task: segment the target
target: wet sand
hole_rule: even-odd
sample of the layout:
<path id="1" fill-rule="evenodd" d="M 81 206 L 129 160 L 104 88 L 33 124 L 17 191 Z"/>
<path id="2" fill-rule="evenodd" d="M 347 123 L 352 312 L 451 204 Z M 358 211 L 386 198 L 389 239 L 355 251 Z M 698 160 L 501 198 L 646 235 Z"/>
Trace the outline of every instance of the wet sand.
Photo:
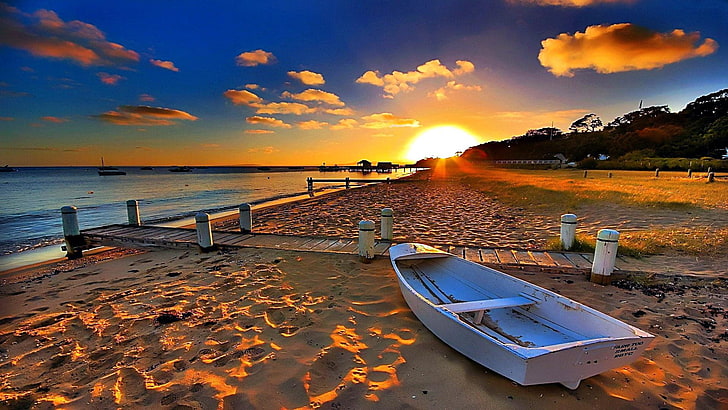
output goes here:
<path id="1" fill-rule="evenodd" d="M 689 266 L 693 257 L 673 257 L 672 265 L 659 265 L 656 274 L 604 286 L 590 283 L 581 275 L 514 272 L 509 273 L 598 309 L 657 336 L 644 355 L 631 364 L 587 379 L 573 392 L 559 385 L 520 386 L 474 363 L 439 341 L 413 316 L 401 296 L 389 260 L 382 258 L 365 265 L 350 255 L 256 249 L 211 253 L 188 250 L 153 249 L 145 252 L 118 249 L 71 261 L 29 268 L 3 277 L 0 295 L 0 407 L 21 408 L 258 408 L 265 409 L 298 408 L 591 408 L 605 409 L 680 408 L 728 408 L 728 296 L 725 273 L 698 261 L 704 270 L 700 276 L 674 274 L 674 266 Z M 300 202 L 255 210 L 253 229 L 281 233 L 354 237 L 359 219 L 377 220 L 382 207 L 395 207 L 395 239 L 440 243 L 537 247 L 557 229 L 558 216 L 531 209 L 510 207 L 479 193 L 476 187 L 418 176 L 418 180 L 340 192 Z M 677 225 L 685 217 L 657 211 L 646 217 L 636 213 L 629 223 L 638 226 L 642 217 Z M 216 222 L 235 230 L 235 220 Z M 601 218 L 619 217 L 600 211 Z"/>

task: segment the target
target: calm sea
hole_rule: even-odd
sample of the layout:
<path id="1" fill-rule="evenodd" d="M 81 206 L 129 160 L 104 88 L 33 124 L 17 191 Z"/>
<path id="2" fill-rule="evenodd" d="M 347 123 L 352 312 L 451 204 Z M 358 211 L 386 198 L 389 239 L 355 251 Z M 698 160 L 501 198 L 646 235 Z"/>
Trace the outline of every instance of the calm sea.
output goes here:
<path id="1" fill-rule="evenodd" d="M 252 167 L 217 167 L 195 168 L 190 172 L 171 172 L 165 167 L 143 170 L 138 167 L 119 167 L 128 175 L 112 176 L 99 176 L 95 167 L 19 168 L 17 172 L 0 172 L 0 190 L 3 200 L 0 209 L 0 269 L 11 255 L 51 245 L 58 249 L 62 241 L 61 207 L 68 205 L 77 206 L 80 229 L 84 229 L 111 224 L 127 222 L 126 200 L 138 199 L 143 224 L 152 224 L 193 215 L 200 211 L 212 213 L 236 209 L 240 203 L 257 203 L 306 193 L 306 178 L 363 178 L 380 179 L 388 177 L 400 177 L 401 173 L 390 174 L 335 172 L 320 172 L 316 170 L 292 170 L 286 167 L 259 170 Z M 327 184 L 316 184 L 316 190 Z M 289 172 L 271 172 L 279 169 Z"/>

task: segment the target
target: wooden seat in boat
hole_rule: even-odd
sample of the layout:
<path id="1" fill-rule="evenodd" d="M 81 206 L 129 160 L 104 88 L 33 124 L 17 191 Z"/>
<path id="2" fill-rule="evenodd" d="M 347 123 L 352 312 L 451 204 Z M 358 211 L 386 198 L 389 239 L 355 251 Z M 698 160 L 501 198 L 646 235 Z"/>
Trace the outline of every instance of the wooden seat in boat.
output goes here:
<path id="1" fill-rule="evenodd" d="M 475 324 L 482 322 L 483 312 L 486 310 L 523 306 L 535 304 L 536 301 L 530 298 L 523 296 L 513 296 L 515 297 L 488 299 L 453 303 L 437 305 L 454 313 L 476 312 L 475 317 Z"/>

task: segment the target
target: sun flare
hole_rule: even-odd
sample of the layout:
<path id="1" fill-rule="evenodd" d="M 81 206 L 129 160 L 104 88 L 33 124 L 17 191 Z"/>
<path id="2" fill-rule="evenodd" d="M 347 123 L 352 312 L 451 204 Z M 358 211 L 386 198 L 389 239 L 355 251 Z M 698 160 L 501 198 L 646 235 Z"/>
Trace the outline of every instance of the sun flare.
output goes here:
<path id="1" fill-rule="evenodd" d="M 421 132 L 412 140 L 407 149 L 405 156 L 407 160 L 414 161 L 425 158 L 432 157 L 446 158 L 453 156 L 457 153 L 480 143 L 478 139 L 467 131 L 457 126 L 445 125 L 427 129 Z"/>

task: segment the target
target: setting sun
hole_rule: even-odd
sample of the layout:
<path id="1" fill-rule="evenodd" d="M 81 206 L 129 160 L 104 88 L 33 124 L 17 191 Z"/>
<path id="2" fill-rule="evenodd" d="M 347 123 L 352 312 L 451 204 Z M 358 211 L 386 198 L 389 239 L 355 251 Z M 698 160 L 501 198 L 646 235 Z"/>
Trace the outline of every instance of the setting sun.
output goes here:
<path id="1" fill-rule="evenodd" d="M 418 134 L 410 144 L 405 155 L 406 159 L 413 161 L 429 157 L 434 157 L 445 158 L 453 156 L 458 152 L 480 143 L 477 138 L 463 129 L 456 126 L 445 125 L 447 126 L 439 126 L 427 129 Z"/>

